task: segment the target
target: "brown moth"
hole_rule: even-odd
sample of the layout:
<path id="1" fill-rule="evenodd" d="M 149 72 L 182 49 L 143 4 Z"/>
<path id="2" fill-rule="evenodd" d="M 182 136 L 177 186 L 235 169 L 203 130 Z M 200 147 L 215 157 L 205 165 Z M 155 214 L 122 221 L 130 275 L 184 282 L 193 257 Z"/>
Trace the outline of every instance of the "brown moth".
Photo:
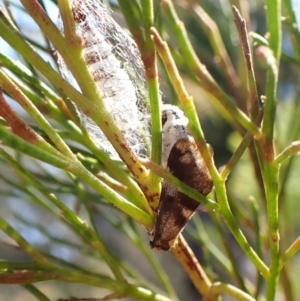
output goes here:
<path id="1" fill-rule="evenodd" d="M 164 105 L 162 111 L 162 138 L 163 142 L 162 159 L 162 165 L 177 178 L 186 184 L 200 192 L 201 194 L 206 195 L 212 190 L 213 183 L 204 161 L 198 149 L 196 144 L 187 127 L 188 121 L 181 110 L 174 106 L 168 105 Z M 178 191 L 176 187 L 165 181 L 162 184 L 162 190 L 159 204 L 158 213 L 154 228 L 152 231 L 152 238 L 150 242 L 151 248 L 168 251 L 176 242 L 178 236 L 199 205 L 199 203 L 186 195 Z"/>

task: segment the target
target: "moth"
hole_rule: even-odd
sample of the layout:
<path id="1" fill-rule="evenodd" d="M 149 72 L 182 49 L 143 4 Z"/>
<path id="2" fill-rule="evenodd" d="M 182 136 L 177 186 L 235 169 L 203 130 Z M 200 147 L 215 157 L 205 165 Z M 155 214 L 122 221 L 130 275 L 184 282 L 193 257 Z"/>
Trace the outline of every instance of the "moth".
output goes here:
<path id="1" fill-rule="evenodd" d="M 213 189 L 213 183 L 208 170 L 194 140 L 187 127 L 188 121 L 180 109 L 171 105 L 164 105 L 162 109 L 162 166 L 164 167 L 177 178 L 202 194 L 207 195 Z M 163 180 L 157 217 L 154 228 L 152 231 L 152 238 L 150 242 L 150 248 L 168 251 L 176 242 L 178 236 L 181 232 L 198 207 L 199 203 L 178 190 L 170 183 Z"/>

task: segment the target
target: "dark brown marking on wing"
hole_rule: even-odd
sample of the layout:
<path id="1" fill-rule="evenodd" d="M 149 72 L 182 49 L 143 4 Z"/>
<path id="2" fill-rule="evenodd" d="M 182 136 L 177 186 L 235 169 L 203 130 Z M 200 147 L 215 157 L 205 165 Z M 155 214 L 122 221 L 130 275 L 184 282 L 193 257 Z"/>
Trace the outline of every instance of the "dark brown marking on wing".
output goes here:
<path id="1" fill-rule="evenodd" d="M 171 247 L 187 222 L 191 217 L 199 205 L 199 203 L 177 190 L 177 188 L 167 182 L 163 182 L 157 218 L 154 229 L 153 239 L 150 243 L 151 247 L 156 249 L 167 250 Z M 192 139 L 184 138 L 177 141 L 171 150 L 168 160 L 167 167 L 172 174 L 181 181 L 195 189 L 205 196 L 212 190 L 213 184 L 210 176 L 203 159 L 196 145 Z"/>

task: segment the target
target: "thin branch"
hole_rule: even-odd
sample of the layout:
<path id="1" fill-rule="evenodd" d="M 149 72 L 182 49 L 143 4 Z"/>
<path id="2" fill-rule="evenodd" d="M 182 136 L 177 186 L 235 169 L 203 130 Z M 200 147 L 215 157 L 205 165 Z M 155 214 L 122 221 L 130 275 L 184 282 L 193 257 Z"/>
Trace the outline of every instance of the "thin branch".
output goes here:
<path id="1" fill-rule="evenodd" d="M 253 65 L 251 52 L 249 44 L 248 35 L 245 21 L 240 14 L 238 10 L 235 6 L 232 6 L 232 10 L 234 15 L 234 21 L 239 34 L 240 39 L 242 47 L 244 59 L 246 64 L 249 89 L 250 103 L 250 116 L 252 120 L 256 120 L 257 116 L 259 112 L 259 98 L 257 90 L 255 77 Z"/>
<path id="2" fill-rule="evenodd" d="M 253 297 L 248 294 L 244 292 L 232 285 L 219 282 L 217 282 L 212 285 L 210 293 L 210 296 L 213 297 L 217 296 L 221 294 L 225 294 L 232 297 L 236 300 L 243 301 L 256 301 Z"/>
<path id="3" fill-rule="evenodd" d="M 276 164 L 280 164 L 284 161 L 291 157 L 292 156 L 298 155 L 300 152 L 300 141 L 294 141 L 288 146 L 275 158 L 275 162 Z"/>
<path id="4" fill-rule="evenodd" d="M 210 280 L 201 266 L 199 262 L 185 240 L 181 234 L 178 239 L 178 243 L 175 247 L 171 249 L 173 254 L 181 264 L 184 269 L 189 276 L 196 288 L 202 296 L 204 300 L 206 300 L 211 289 L 212 284 Z M 212 297 L 214 298 L 208 299 L 211 301 L 217 300 L 217 296 Z"/>
<path id="5" fill-rule="evenodd" d="M 300 249 L 300 237 L 298 237 L 286 251 L 282 258 L 283 262 L 285 262 L 291 259 Z"/>

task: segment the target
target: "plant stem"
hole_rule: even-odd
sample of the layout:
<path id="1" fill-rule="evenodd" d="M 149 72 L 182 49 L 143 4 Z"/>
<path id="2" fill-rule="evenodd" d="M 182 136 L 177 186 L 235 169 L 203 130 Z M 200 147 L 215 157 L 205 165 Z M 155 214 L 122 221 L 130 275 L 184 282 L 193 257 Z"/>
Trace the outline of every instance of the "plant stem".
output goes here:
<path id="1" fill-rule="evenodd" d="M 266 53 L 266 61 L 268 66 L 267 77 L 267 85 L 265 111 L 262 130 L 264 135 L 260 142 L 262 151 L 263 166 L 262 171 L 266 195 L 267 208 L 269 232 L 270 254 L 270 274 L 267 280 L 267 301 L 274 301 L 279 278 L 279 274 L 282 267 L 280 256 L 279 211 L 278 213 L 278 188 L 279 166 L 274 162 L 276 154 L 274 143 L 274 132 L 276 108 L 276 96 L 278 77 L 278 69 L 281 52 L 282 37 L 281 22 L 281 0 L 267 0 L 267 10 L 266 8 L 268 30 L 270 34 L 269 39 L 270 52 Z"/>
<path id="2" fill-rule="evenodd" d="M 298 237 L 286 251 L 282 258 L 283 262 L 285 262 L 291 259 L 300 249 L 300 237 Z"/>
<path id="3" fill-rule="evenodd" d="M 33 285 L 31 284 L 26 284 L 22 285 L 24 289 L 26 289 L 28 291 L 36 298 L 40 301 L 52 301 L 48 298 L 47 298 L 45 294 L 44 294 Z"/>
<path id="4" fill-rule="evenodd" d="M 276 156 L 275 163 L 279 165 L 280 164 L 284 161 L 288 159 L 292 156 L 297 155 L 300 153 L 300 141 L 294 141 L 290 144 L 292 145 L 287 146 L 277 157 Z"/>
<path id="5" fill-rule="evenodd" d="M 157 164 L 161 164 L 161 152 L 162 148 L 161 127 L 161 101 L 159 93 L 157 62 L 154 45 L 150 36 L 150 29 L 154 22 L 153 5 L 152 1 L 148 0 L 141 1 L 142 10 L 140 11 L 138 4 L 135 0 L 127 1 L 129 0 L 118 0 L 120 7 L 135 41 L 137 43 L 145 69 L 145 73 L 149 94 L 151 117 L 151 130 L 152 134 L 151 153 L 151 160 Z M 160 180 L 155 173 L 150 172 L 148 180 L 148 187 L 153 191 L 154 197 L 148 200 L 152 210 L 156 213 L 159 201 Z M 144 32 L 142 32 L 141 27 L 143 27 Z M 143 24 L 141 24 L 141 20 L 143 20 Z"/>
<path id="6" fill-rule="evenodd" d="M 240 290 L 234 286 L 232 285 L 218 282 L 213 284 L 211 290 L 210 294 L 212 297 L 216 295 L 223 294 L 225 294 L 234 298 L 234 300 L 243 301 L 256 301 L 253 297 L 246 293 Z"/>
<path id="7" fill-rule="evenodd" d="M 225 184 L 222 180 L 222 183 L 215 184 L 216 189 L 216 193 L 219 202 L 220 208 L 219 212 L 233 235 L 247 256 L 264 277 L 266 280 L 269 276 L 269 270 L 265 264 L 250 245 L 240 228 L 234 216 L 231 211 L 226 193 Z"/>
<path id="8" fill-rule="evenodd" d="M 209 199 L 201 194 L 196 190 L 187 185 L 174 176 L 164 168 L 161 166 L 151 162 L 152 161 L 148 161 L 142 160 L 140 158 L 140 162 L 148 168 L 150 169 L 162 178 L 176 187 L 180 191 L 184 193 L 191 198 L 200 202 L 206 206 L 211 210 L 219 210 L 219 204 Z"/>
<path id="9" fill-rule="evenodd" d="M 31 258 L 37 262 L 49 267 L 53 266 L 52 264 L 48 262 L 48 260 L 29 243 L 11 226 L 1 217 L 0 218 L 0 229 L 15 241 L 20 249 L 28 254 Z"/>
<path id="10" fill-rule="evenodd" d="M 175 247 L 171 249 L 174 255 L 180 263 L 199 292 L 202 296 L 205 301 L 211 289 L 211 282 L 200 264 L 196 258 L 193 252 L 190 248 L 187 243 L 181 234 L 178 238 L 178 243 Z M 217 297 L 212 297 L 211 301 L 217 300 Z"/>
<path id="11" fill-rule="evenodd" d="M 72 283 L 80 283 L 103 288 L 119 293 L 123 297 L 135 298 L 136 300 L 159 301 L 173 301 L 168 298 L 152 291 L 146 288 L 130 284 L 113 280 L 108 277 L 102 276 L 101 275 L 95 276 L 85 274 L 74 271 L 70 271 L 61 269 L 54 269 L 50 270 L 45 270 L 38 273 L 38 272 L 28 270 L 12 273 L 0 273 L 0 283 L 9 284 L 25 284 L 38 282 L 42 281 L 53 280 L 57 280 L 64 281 Z"/>
<path id="12" fill-rule="evenodd" d="M 150 34 L 150 30 L 153 25 L 154 21 L 153 5 L 153 1 L 149 0 L 143 0 L 142 3 L 143 14 L 145 35 L 145 45 L 144 50 L 148 51 L 141 52 L 141 56 L 144 63 L 149 93 L 151 113 L 152 144 L 151 157 L 151 161 L 158 164 L 161 164 L 162 140 L 161 131 L 162 133 L 161 108 L 161 101 L 159 93 L 158 73 L 157 66 L 157 58 L 155 49 L 154 44 L 151 38 Z M 160 183 L 160 178 L 154 173 L 150 173 L 150 185 L 157 188 Z M 158 204 L 158 197 L 156 202 L 153 205 L 153 209 L 157 210 Z"/>
<path id="13" fill-rule="evenodd" d="M 248 86 L 250 101 L 250 117 L 252 121 L 256 120 L 257 116 L 259 112 L 259 99 L 256 85 L 256 81 L 254 71 L 251 53 L 247 32 L 246 23 L 235 6 L 233 5 L 232 10 L 235 16 L 234 21 L 238 30 L 241 43 L 247 72 Z"/>

